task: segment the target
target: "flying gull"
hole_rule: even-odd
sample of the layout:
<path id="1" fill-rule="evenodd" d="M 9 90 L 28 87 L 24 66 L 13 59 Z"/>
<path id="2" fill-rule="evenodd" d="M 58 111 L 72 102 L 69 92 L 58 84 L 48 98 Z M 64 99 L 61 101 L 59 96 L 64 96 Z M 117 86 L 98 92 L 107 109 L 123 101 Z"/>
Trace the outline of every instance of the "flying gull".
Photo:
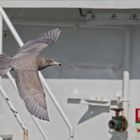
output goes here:
<path id="1" fill-rule="evenodd" d="M 57 28 L 44 33 L 42 33 L 37 36 L 31 40 L 28 41 L 23 47 L 19 49 L 16 55 L 12 58 L 5 54 L 1 54 L 0 57 L 0 76 L 4 76 L 8 71 L 13 70 L 14 70 L 16 75 L 15 80 L 16 78 L 16 83 L 19 93 L 20 97 L 24 100 L 25 105 L 27 109 L 31 114 L 40 119 L 49 121 L 49 119 L 46 102 L 45 97 L 45 93 L 38 74 L 38 70 L 41 70 L 49 66 L 56 65 L 61 65 L 60 63 L 52 59 L 49 59 L 45 57 L 40 55 L 40 52 L 47 47 L 50 46 L 56 42 L 59 36 L 61 31 Z"/>

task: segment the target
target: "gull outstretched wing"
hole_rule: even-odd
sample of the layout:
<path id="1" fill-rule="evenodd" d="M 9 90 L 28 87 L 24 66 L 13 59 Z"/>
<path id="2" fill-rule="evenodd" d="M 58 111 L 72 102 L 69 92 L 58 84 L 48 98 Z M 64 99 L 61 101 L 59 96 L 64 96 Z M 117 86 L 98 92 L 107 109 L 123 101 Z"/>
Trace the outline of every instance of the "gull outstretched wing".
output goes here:
<path id="1" fill-rule="evenodd" d="M 17 87 L 19 91 L 19 93 L 21 97 L 24 101 L 27 109 L 31 114 L 40 119 L 49 121 L 48 113 L 47 108 L 45 97 L 45 93 L 40 80 L 39 78 L 38 71 L 36 70 L 17 70 L 16 73 L 16 81 Z"/>
<path id="2" fill-rule="evenodd" d="M 18 55 L 20 53 L 24 54 L 25 52 L 26 54 L 29 53 L 35 54 L 37 55 L 45 48 L 49 46 L 50 46 L 56 42 L 61 32 L 57 27 L 56 29 L 54 29 L 44 33 L 41 33 L 32 39 L 28 41 L 28 42 L 24 44 L 24 46 L 20 48 L 17 54 Z"/>

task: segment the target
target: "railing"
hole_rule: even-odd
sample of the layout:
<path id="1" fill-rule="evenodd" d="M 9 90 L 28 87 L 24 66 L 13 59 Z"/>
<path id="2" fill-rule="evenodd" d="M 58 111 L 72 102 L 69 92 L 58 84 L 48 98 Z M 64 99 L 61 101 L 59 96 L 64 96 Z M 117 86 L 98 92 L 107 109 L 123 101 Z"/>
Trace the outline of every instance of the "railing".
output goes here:
<path id="1" fill-rule="evenodd" d="M 48 94 L 49 94 L 50 97 L 57 109 L 64 121 L 69 129 L 69 140 L 73 140 L 74 138 L 74 131 L 73 127 L 63 111 L 61 107 L 53 94 L 51 90 L 47 84 L 42 74 L 41 73 L 40 71 L 39 74 L 39 75 L 42 82 L 46 89 Z M 6 23 L 13 35 L 20 47 L 22 47 L 24 44 L 17 32 L 10 20 L 6 14 L 2 7 L 0 7 L 0 12 L 2 17 Z M 35 117 L 32 117 L 36 125 L 40 131 L 45 140 L 47 139 L 47 137 L 45 133 L 38 122 L 36 122 L 38 121 L 33 118 Z M 12 83 L 16 89 L 17 91 L 17 89 L 14 79 L 10 73 L 7 73 L 7 75 Z"/>
<path id="2" fill-rule="evenodd" d="M 28 140 L 28 132 L 27 128 L 21 118 L 18 112 L 15 108 L 11 101 L 8 97 L 5 91 L 0 84 L 0 92 L 2 96 L 5 100 L 9 108 L 17 121 L 19 125 L 23 131 L 23 140 Z M 2 18 L 0 15 L 0 52 L 2 52 L 2 39 L 3 35 L 2 37 L 3 29 Z"/>
<path id="3" fill-rule="evenodd" d="M 2 87 L 0 85 L 0 89 L 2 97 L 4 98 L 9 108 L 13 114 L 21 128 L 22 128 L 23 132 L 23 140 L 28 140 L 28 130 L 26 126 L 25 128 L 25 125 L 20 116 L 18 113 L 18 111 L 17 111 L 12 103 L 8 97 L 6 93 Z"/>

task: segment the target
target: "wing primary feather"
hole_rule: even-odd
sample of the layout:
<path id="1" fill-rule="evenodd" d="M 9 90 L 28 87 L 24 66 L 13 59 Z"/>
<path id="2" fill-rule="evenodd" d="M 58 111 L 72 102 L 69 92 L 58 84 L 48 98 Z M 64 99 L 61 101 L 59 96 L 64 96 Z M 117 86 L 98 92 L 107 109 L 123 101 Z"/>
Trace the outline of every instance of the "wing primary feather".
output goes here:
<path id="1" fill-rule="evenodd" d="M 58 38 L 60 35 L 61 31 L 57 28 L 58 29 L 54 29 L 44 33 L 40 33 L 40 35 L 35 38 L 34 39 L 35 42 L 44 42 L 49 45 L 52 45 L 52 43 L 56 42 Z"/>
<path id="2" fill-rule="evenodd" d="M 36 104 L 36 106 L 34 112 L 35 115 L 38 116 L 40 115 L 41 117 L 40 113 L 41 109 L 41 107 Z"/>
<path id="3" fill-rule="evenodd" d="M 30 40 L 26 43 L 25 44 L 22 48 L 20 48 L 18 52 L 15 56 L 15 57 L 19 55 L 19 53 L 21 54 L 25 54 L 25 52 L 27 56 L 27 53 L 33 53 L 31 54 L 35 53 L 36 55 L 40 53 L 42 50 L 48 46 L 50 46 L 55 43 L 60 35 L 61 31 L 60 29 L 56 28 L 57 29 L 50 30 L 50 31 L 38 34 L 37 36 Z"/>

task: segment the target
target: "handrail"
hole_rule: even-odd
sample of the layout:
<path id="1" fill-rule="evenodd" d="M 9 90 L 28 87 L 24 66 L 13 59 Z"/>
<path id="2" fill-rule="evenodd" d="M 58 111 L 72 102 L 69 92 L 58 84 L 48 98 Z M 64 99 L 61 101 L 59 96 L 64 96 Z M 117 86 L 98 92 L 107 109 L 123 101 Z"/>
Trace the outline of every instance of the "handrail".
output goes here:
<path id="1" fill-rule="evenodd" d="M 0 86 L 0 91 L 2 96 L 5 100 L 10 110 L 14 116 L 20 126 L 23 131 L 23 140 L 28 140 L 28 131 L 26 127 L 25 126 L 25 125 L 20 116 L 16 110 L 14 106 L 10 100 L 4 89 L 3 89 L 1 85 Z M 3 38 L 2 31 L 3 33 L 3 20 L 1 14 L 0 15 L 0 53 L 2 53 Z M 1 77 L 0 79 L 1 81 Z"/>
<path id="2" fill-rule="evenodd" d="M 0 88 L 0 89 L 2 97 L 4 98 L 11 111 L 14 115 L 20 125 L 22 129 L 26 129 L 25 125 L 22 121 L 19 115 L 18 116 L 18 111 L 17 111 L 12 103 L 8 97 L 6 93 L 2 87 L 1 85 Z"/>
<path id="3" fill-rule="evenodd" d="M 69 132 L 69 140 L 73 140 L 74 138 L 74 131 L 73 127 L 68 119 L 64 113 L 61 107 L 53 94 L 51 90 L 47 84 L 42 74 L 41 73 L 40 71 L 39 74 L 39 75 L 42 82 L 48 92 L 48 94 L 51 98 L 58 111 L 66 124 L 68 126 L 70 134 Z M 10 20 L 5 12 L 1 6 L 0 7 L 0 12 L 4 20 L 11 31 L 13 35 L 20 47 L 22 47 L 24 44 L 22 40 L 18 34 L 16 30 Z M 11 73 L 10 75 L 9 73 L 10 77 L 8 78 L 12 77 Z M 12 82 L 12 79 L 11 80 Z"/>
<path id="4" fill-rule="evenodd" d="M 2 8 L 0 6 L 0 12 L 2 17 L 6 17 L 2 19 L 7 20 L 7 22 L 5 21 L 6 22 L 8 26 L 11 30 L 12 33 L 16 33 L 16 32 L 12 26 L 10 26 L 10 22 L 7 16 L 6 15 L 6 14 Z M 31 117 L 35 124 L 37 128 L 38 128 L 44 139 L 44 140 L 48 140 L 48 139 L 45 133 L 41 127 L 40 125 L 35 118 L 31 115 Z M 9 71 L 7 74 L 7 75 L 13 85 L 17 92 L 18 93 L 17 87 L 15 83 L 15 81 L 13 77 Z M 17 38 L 19 45 L 20 45 L 24 46 L 22 44 L 24 43 L 19 39 L 21 38 Z M 26 135 L 26 136 L 23 137 L 27 139 L 27 132 L 28 132 L 27 129 L 24 129 L 24 135 Z M 6 94 L 7 93 L 3 94 L 6 95 Z M 2 94 L 4 93 L 3 91 Z"/>
<path id="5" fill-rule="evenodd" d="M 25 125 L 22 120 L 20 116 L 16 110 L 14 106 L 8 97 L 6 93 L 2 87 L 1 85 L 0 87 L 0 91 L 2 96 L 5 100 L 9 108 L 16 119 L 21 128 L 22 128 L 23 132 L 23 140 L 29 140 L 28 139 L 28 131 L 26 127 L 25 126 Z M 26 136 L 26 139 L 25 138 Z"/>

